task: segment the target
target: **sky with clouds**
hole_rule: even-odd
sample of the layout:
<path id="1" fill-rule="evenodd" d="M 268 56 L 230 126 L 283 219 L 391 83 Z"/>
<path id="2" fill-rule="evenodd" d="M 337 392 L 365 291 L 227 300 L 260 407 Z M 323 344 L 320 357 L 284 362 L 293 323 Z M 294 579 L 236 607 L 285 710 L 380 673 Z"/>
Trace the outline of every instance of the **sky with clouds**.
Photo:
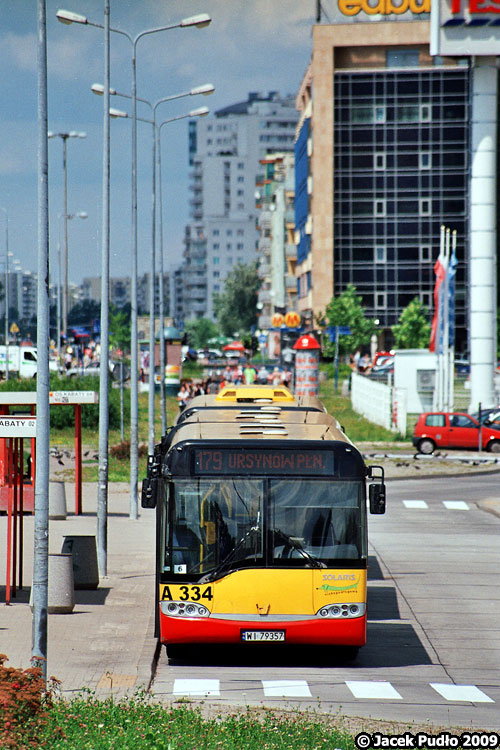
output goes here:
<path id="1" fill-rule="evenodd" d="M 310 58 L 316 0 L 111 0 L 111 26 L 126 31 L 133 37 L 145 30 L 179 22 L 183 18 L 203 12 L 211 14 L 213 24 L 205 29 L 178 29 L 147 35 L 137 45 L 137 95 L 152 102 L 209 82 L 217 88 L 211 97 L 188 97 L 158 106 L 158 120 L 174 117 L 206 104 L 212 111 L 247 98 L 248 91 L 296 93 Z M 88 220 L 74 219 L 69 222 L 69 280 L 78 284 L 86 276 L 100 276 L 102 169 L 102 99 L 91 93 L 90 85 L 103 79 L 103 31 L 88 25 L 62 25 L 55 17 L 59 7 L 87 16 L 89 20 L 102 25 L 104 0 L 47 0 L 49 129 L 55 132 L 79 131 L 88 134 L 85 139 L 68 139 L 68 214 L 87 212 Z M 0 204 L 9 215 L 9 248 L 25 270 L 37 269 L 37 78 L 36 73 L 37 3 L 33 0 L 2 0 L 0 7 Z M 178 263 L 182 257 L 183 229 L 189 218 L 187 119 L 163 127 L 162 142 L 165 263 Z M 111 276 L 130 275 L 131 133 L 131 120 L 119 119 L 111 122 Z M 139 247 L 139 273 L 148 270 L 151 229 L 151 126 L 139 122 L 138 177 Z M 57 245 L 62 229 L 62 140 L 56 137 L 49 141 L 49 177 L 51 265 L 56 279 Z M 123 93 L 131 92 L 131 45 L 123 36 L 111 33 L 111 86 Z M 129 100 L 112 96 L 111 106 L 130 112 Z M 4 254 L 5 216 L 0 212 L 0 260 Z M 148 118 L 148 108 L 138 109 L 138 115 Z"/>

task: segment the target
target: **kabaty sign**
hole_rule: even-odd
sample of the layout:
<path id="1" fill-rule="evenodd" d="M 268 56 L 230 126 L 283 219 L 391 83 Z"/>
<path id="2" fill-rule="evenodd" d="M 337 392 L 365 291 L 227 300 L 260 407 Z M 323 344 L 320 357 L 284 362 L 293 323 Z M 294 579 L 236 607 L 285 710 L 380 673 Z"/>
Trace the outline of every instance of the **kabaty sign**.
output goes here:
<path id="1" fill-rule="evenodd" d="M 433 0 L 431 10 L 431 30 L 430 51 L 432 55 L 467 57 L 472 56 L 496 56 L 500 54 L 500 0 Z"/>

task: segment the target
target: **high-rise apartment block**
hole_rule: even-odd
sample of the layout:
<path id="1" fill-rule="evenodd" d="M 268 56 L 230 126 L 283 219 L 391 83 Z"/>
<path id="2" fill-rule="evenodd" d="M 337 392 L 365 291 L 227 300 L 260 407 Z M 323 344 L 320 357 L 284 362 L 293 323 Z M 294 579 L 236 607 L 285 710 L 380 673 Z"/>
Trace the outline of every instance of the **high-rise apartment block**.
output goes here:
<path id="1" fill-rule="evenodd" d="M 293 97 L 281 98 L 276 91 L 265 95 L 250 93 L 247 100 L 216 111 L 214 117 L 190 123 L 191 203 L 191 224 L 186 228 L 183 273 L 183 311 L 185 319 L 213 316 L 213 294 L 223 290 L 224 279 L 237 264 L 246 264 L 258 261 L 258 239 L 256 199 L 256 184 L 262 177 L 262 159 L 271 153 L 293 151 L 298 115 Z"/>

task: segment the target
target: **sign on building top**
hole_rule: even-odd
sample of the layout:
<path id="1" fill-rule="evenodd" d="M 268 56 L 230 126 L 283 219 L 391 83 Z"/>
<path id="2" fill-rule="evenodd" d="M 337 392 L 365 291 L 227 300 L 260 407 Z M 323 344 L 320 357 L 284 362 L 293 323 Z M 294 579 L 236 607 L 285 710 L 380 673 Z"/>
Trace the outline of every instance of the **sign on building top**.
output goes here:
<path id="1" fill-rule="evenodd" d="M 431 7 L 431 0 L 337 0 L 336 7 L 329 15 L 331 23 L 345 23 L 353 20 L 370 22 L 377 21 L 396 21 L 427 20 Z"/>
<path id="2" fill-rule="evenodd" d="M 433 0 L 431 11 L 431 42 L 430 51 L 432 55 L 465 57 L 474 56 L 495 56 L 500 54 L 500 0 Z"/>

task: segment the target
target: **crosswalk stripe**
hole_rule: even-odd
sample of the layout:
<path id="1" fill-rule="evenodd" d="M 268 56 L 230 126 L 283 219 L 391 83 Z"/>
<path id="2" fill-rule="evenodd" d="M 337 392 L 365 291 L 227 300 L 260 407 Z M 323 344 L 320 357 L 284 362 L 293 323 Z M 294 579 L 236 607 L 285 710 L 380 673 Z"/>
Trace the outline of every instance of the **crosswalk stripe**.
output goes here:
<path id="1" fill-rule="evenodd" d="M 174 695 L 192 696 L 220 696 L 220 679 L 175 679 L 174 683 L 173 692 Z"/>
<path id="2" fill-rule="evenodd" d="M 487 702 L 494 703 L 494 701 L 476 686 L 472 685 L 458 685 L 450 684 L 430 683 L 430 686 L 443 697 L 447 700 L 452 701 L 476 702 L 489 703 Z"/>
<path id="3" fill-rule="evenodd" d="M 266 681 L 262 680 L 265 697 L 311 697 L 311 693 L 307 681 L 303 680 L 297 680 L 293 681 L 289 680 L 278 680 Z"/>
<path id="4" fill-rule="evenodd" d="M 346 681 L 346 684 L 349 689 L 356 698 L 375 699 L 402 699 L 402 697 L 395 689 L 390 682 L 384 681 Z"/>
<path id="5" fill-rule="evenodd" d="M 404 500 L 403 503 L 407 508 L 414 509 L 424 509 L 428 508 L 428 504 L 424 501 L 422 500 Z"/>
<path id="6" fill-rule="evenodd" d="M 469 507 L 467 503 L 463 501 L 443 501 L 443 504 L 447 509 L 452 510 L 469 510 Z"/>

